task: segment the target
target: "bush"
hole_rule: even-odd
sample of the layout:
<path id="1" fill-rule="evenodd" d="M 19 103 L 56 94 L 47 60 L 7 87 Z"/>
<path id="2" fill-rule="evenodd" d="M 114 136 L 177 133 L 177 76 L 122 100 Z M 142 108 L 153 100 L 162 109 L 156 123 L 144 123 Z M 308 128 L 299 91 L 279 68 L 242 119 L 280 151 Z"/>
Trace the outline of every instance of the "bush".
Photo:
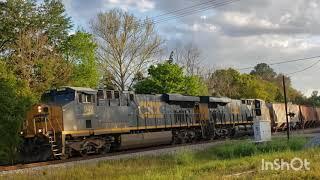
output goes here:
<path id="1" fill-rule="evenodd" d="M 0 60 L 0 164 L 7 163 L 12 163 L 15 161 L 18 147 L 21 141 L 19 136 L 19 132 L 21 129 L 23 120 L 25 116 L 26 111 L 31 103 L 31 99 L 24 95 L 23 94 L 21 85 L 14 77 L 6 68 Z"/>

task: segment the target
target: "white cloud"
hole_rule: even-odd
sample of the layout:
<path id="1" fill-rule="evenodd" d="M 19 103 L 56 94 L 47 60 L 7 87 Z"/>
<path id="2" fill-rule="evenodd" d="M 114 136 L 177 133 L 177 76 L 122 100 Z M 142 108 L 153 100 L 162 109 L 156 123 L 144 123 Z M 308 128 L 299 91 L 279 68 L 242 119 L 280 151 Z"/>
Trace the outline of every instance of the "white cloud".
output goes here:
<path id="1" fill-rule="evenodd" d="M 278 28 L 279 26 L 278 24 L 274 24 L 268 20 L 266 19 L 261 19 L 256 16 L 257 15 L 252 14 L 248 14 L 236 12 L 227 12 L 222 14 L 224 19 L 225 19 L 226 23 L 229 23 L 233 25 L 240 26 L 249 26 L 265 28 Z"/>
<path id="2" fill-rule="evenodd" d="M 148 11 L 154 9 L 155 7 L 155 3 L 153 1 L 147 0 L 108 0 L 109 4 L 106 5 L 109 5 L 113 6 L 126 10 L 130 10 L 128 9 L 132 8 L 136 9 L 142 12 Z"/>
<path id="3" fill-rule="evenodd" d="M 137 1 L 137 4 L 136 2 L 138 9 L 140 9 L 142 11 L 147 11 L 153 9 L 154 9 L 155 5 L 155 3 L 151 1 L 147 0 L 140 0 L 142 1 Z"/>
<path id="4" fill-rule="evenodd" d="M 117 4 L 121 1 L 117 0 L 110 0 L 108 1 L 112 4 Z"/>
<path id="5" fill-rule="evenodd" d="M 281 48 L 283 51 L 290 52 L 290 51 L 295 52 L 303 51 L 314 48 L 320 48 L 320 44 L 314 42 L 306 37 L 298 38 L 298 37 L 279 35 L 262 35 L 258 36 L 248 37 L 243 40 L 248 44 L 246 45 L 257 45 L 262 47 L 260 48 Z"/>
<path id="6" fill-rule="evenodd" d="M 189 29 L 195 32 L 213 32 L 218 30 L 218 28 L 212 24 L 206 23 L 195 23 L 190 27 L 186 29 Z"/>
<path id="7" fill-rule="evenodd" d="M 199 17 L 204 20 L 207 19 L 207 16 L 203 15 Z"/>
<path id="8" fill-rule="evenodd" d="M 309 3 L 312 8 L 317 8 L 318 6 L 319 5 L 315 2 L 311 2 Z"/>
<path id="9" fill-rule="evenodd" d="M 286 13 L 280 17 L 280 23 L 285 24 L 287 24 L 292 21 L 292 15 L 290 13 Z"/>

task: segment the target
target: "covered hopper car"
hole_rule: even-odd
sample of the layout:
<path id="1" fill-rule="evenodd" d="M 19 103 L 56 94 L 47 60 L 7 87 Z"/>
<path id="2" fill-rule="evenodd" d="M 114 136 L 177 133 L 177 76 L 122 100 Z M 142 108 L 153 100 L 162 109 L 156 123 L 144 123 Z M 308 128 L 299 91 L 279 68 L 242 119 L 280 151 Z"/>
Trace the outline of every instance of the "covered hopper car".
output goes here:
<path id="1" fill-rule="evenodd" d="M 288 104 L 288 118 L 290 126 L 290 129 L 302 129 L 307 128 L 316 127 L 320 125 L 320 108 L 303 105 L 292 104 Z M 286 118 L 285 108 L 285 104 L 283 103 L 268 103 L 267 106 L 269 107 L 270 113 L 270 118 L 272 123 L 272 127 L 273 131 L 283 131 L 287 129 Z"/>

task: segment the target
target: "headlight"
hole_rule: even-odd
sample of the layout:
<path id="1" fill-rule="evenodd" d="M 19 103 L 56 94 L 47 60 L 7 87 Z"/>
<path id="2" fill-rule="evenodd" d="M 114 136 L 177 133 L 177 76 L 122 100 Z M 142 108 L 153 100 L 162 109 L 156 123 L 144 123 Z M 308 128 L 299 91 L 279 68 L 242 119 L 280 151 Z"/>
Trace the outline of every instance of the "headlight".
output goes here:
<path id="1" fill-rule="evenodd" d="M 36 108 L 38 109 L 38 113 L 41 113 L 42 112 L 42 108 L 43 107 L 39 106 Z"/>

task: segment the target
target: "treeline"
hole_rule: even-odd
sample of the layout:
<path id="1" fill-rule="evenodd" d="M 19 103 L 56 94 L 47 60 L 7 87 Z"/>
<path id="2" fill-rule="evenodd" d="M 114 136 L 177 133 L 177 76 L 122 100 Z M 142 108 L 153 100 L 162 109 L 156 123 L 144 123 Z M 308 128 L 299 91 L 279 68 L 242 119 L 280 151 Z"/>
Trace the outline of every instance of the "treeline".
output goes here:
<path id="1" fill-rule="evenodd" d="M 187 95 L 201 95 L 224 96 L 235 98 L 259 98 L 268 101 L 276 101 L 281 102 L 283 98 L 281 75 L 276 73 L 267 64 L 258 64 L 250 74 L 243 74 L 233 69 L 211 69 L 203 65 L 201 50 L 191 43 L 173 49 L 169 57 L 163 55 L 169 53 L 164 50 L 166 46 L 165 42 L 158 32 L 150 19 L 139 19 L 127 12 L 116 9 L 99 13 L 88 23 L 89 32 L 79 29 L 75 31 L 70 17 L 66 14 L 64 6 L 59 0 L 46 0 L 39 2 L 32 0 L 8 0 L 0 3 L 0 129 L 0 161 L 14 161 L 21 140 L 18 135 L 27 110 L 35 103 L 39 101 L 42 93 L 49 89 L 61 86 L 77 86 L 125 90 L 134 90 L 138 93 L 179 93 Z M 308 103 L 314 105 L 320 105 L 320 98 L 316 92 L 308 99 L 291 86 L 290 78 L 286 76 L 289 100 L 298 103 Z"/>
<path id="2" fill-rule="evenodd" d="M 283 74 L 277 74 L 271 67 L 264 63 L 259 63 L 261 64 L 256 65 L 252 71 L 248 74 L 239 72 L 233 69 L 217 70 L 208 79 L 210 87 L 213 95 L 217 96 L 221 95 L 237 99 L 244 98 L 257 98 L 262 99 L 269 102 L 283 102 L 284 98 L 283 89 Z M 302 103 L 305 97 L 298 91 L 293 88 L 289 77 L 285 76 L 285 79 L 287 91 L 287 95 L 289 100 L 296 103 Z"/>
<path id="3" fill-rule="evenodd" d="M 99 78 L 95 53 L 97 47 L 92 35 L 80 30 L 73 34 L 69 35 L 72 25 L 71 19 L 65 13 L 64 5 L 59 1 L 45 0 L 42 4 L 32 0 L 9 0 L 4 2 L 0 2 L 0 90 L 0 163 L 4 161 L 14 162 L 18 148 L 18 145 L 21 141 L 18 135 L 21 129 L 22 123 L 27 111 L 31 105 L 39 101 L 42 93 L 48 89 L 65 85 L 97 87 Z"/>

